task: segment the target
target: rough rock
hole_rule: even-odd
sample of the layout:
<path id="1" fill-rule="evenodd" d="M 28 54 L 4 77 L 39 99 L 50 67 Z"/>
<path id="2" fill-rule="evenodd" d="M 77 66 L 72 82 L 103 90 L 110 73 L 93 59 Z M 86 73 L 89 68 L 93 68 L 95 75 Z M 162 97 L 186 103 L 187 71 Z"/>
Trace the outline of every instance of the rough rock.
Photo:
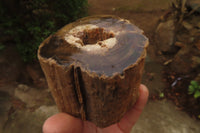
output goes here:
<path id="1" fill-rule="evenodd" d="M 190 72 L 194 70 L 194 69 L 198 69 L 198 67 L 200 64 L 200 53 L 196 50 L 190 45 L 188 45 L 180 49 L 178 53 L 175 56 L 171 64 L 171 66 L 172 70 L 177 72 L 178 73 L 185 74 Z"/>
<path id="2" fill-rule="evenodd" d="M 30 89 L 27 85 L 23 84 L 19 84 L 17 87 L 18 89 L 25 92 L 29 90 Z"/>
<path id="3" fill-rule="evenodd" d="M 49 117 L 57 113 L 58 113 L 57 107 L 55 105 L 53 106 L 42 106 L 40 107 L 34 112 L 26 110 L 19 110 L 15 112 L 15 113 L 10 116 L 4 127 L 3 133 L 42 133 L 42 126 L 45 120 Z"/>
<path id="4" fill-rule="evenodd" d="M 50 94 L 48 90 L 47 89 L 45 90 L 41 90 L 29 87 L 27 85 L 19 84 L 17 88 L 15 89 L 14 96 L 21 100 L 22 102 L 26 103 L 26 106 L 29 107 L 35 107 L 39 106 L 43 104 L 48 104 L 53 103 L 52 99 L 50 98 Z"/>
<path id="5" fill-rule="evenodd" d="M 175 38 L 175 29 L 174 22 L 173 20 L 169 20 L 165 22 L 161 22 L 158 26 L 156 30 L 155 37 L 156 42 L 157 46 L 157 48 L 159 51 L 166 52 L 171 52 L 173 50 L 173 46 Z"/>
<path id="6" fill-rule="evenodd" d="M 56 106 L 55 105 L 53 106 L 49 106 L 43 105 L 39 107 L 35 112 L 37 114 L 39 114 L 47 118 L 48 117 L 54 114 L 58 113 L 58 110 Z"/>

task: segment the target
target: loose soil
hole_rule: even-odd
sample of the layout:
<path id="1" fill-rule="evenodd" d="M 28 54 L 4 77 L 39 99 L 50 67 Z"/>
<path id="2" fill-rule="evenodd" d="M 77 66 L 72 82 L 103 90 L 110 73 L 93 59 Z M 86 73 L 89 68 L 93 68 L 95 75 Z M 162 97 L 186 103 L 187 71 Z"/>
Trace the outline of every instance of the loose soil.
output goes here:
<path id="1" fill-rule="evenodd" d="M 188 87 L 190 83 L 190 81 L 194 79 L 197 76 L 196 73 L 192 73 L 187 75 L 176 74 L 178 73 L 172 71 L 168 68 L 166 68 L 164 72 L 164 77 L 166 85 L 166 88 L 164 89 L 164 93 L 167 99 L 169 99 L 173 101 L 179 110 L 182 110 L 186 112 L 192 117 L 200 120 L 200 98 L 196 99 L 191 95 L 188 94 Z"/>

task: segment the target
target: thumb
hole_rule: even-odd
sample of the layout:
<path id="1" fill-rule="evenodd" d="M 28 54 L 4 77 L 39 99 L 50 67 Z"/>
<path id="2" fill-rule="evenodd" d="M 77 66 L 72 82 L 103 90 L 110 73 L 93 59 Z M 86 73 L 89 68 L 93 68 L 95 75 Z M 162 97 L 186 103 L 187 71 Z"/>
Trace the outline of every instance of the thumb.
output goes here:
<path id="1" fill-rule="evenodd" d="M 83 124 L 81 120 L 69 115 L 65 113 L 59 113 L 57 114 L 52 116 L 46 120 L 43 126 L 43 133 L 81 133 L 83 128 Z"/>

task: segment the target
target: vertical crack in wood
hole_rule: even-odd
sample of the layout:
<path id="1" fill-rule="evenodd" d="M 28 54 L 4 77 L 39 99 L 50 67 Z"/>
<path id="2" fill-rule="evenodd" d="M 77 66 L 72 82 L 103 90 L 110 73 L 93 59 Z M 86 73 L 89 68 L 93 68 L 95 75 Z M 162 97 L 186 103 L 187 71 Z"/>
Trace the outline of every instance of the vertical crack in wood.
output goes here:
<path id="1" fill-rule="evenodd" d="M 77 68 L 73 68 L 74 70 L 74 78 L 75 84 L 74 82 L 75 86 L 75 89 L 74 89 L 77 96 L 77 99 L 79 103 L 80 108 L 80 112 L 82 120 L 86 120 L 86 116 L 85 103 L 83 97 L 83 88 L 84 90 L 83 86 L 84 87 L 83 85 L 81 71 L 79 67 Z"/>

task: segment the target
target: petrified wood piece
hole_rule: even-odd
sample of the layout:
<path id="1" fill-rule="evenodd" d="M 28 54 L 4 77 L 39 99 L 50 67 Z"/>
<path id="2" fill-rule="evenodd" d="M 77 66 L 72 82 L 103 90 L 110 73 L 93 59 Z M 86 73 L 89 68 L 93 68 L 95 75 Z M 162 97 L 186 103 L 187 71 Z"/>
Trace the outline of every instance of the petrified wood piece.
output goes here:
<path id="1" fill-rule="evenodd" d="M 146 53 L 146 48 L 148 44 L 148 39 L 143 35 L 143 31 L 138 28 L 126 20 L 113 16 L 91 16 L 79 20 L 73 23 L 67 25 L 54 34 L 47 38 L 40 46 L 38 52 L 38 57 L 41 65 L 46 77 L 49 87 L 57 105 L 60 111 L 68 113 L 76 117 L 93 122 L 100 127 L 105 127 L 117 122 L 123 117 L 124 113 L 134 105 L 138 97 L 138 89 L 140 84 Z"/>

